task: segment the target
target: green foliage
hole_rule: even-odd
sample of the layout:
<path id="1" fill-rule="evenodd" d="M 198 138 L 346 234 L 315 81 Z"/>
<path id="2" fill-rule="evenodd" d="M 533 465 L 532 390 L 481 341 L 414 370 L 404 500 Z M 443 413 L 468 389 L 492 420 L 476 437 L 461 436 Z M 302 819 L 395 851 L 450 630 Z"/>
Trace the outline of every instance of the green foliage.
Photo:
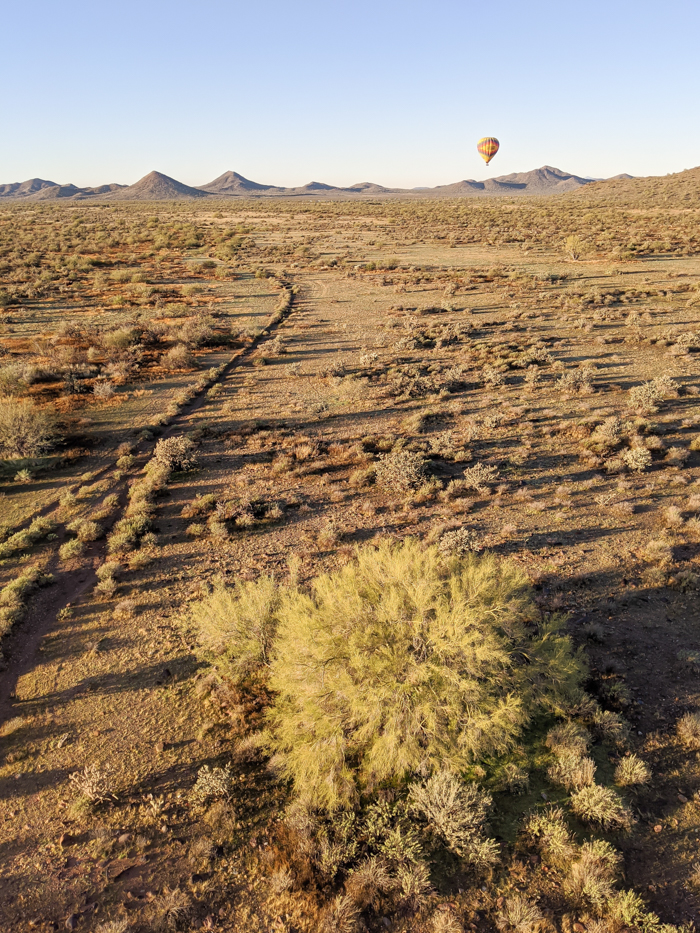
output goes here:
<path id="1" fill-rule="evenodd" d="M 277 699 L 269 713 L 265 743 L 279 767 L 316 805 L 333 809 L 386 782 L 403 780 L 419 769 L 429 772 L 447 768 L 458 773 L 485 755 L 500 755 L 512 748 L 534 714 L 559 710 L 577 694 L 584 666 L 566 637 L 560 634 L 558 620 L 541 624 L 525 575 L 515 566 L 491 557 L 441 560 L 438 550 L 412 540 L 358 551 L 356 560 L 336 573 L 317 577 L 310 593 L 293 590 L 284 595 L 278 611 L 279 622 L 269 681 Z"/>
<path id="2" fill-rule="evenodd" d="M 253 582 L 240 581 L 232 588 L 227 588 L 222 581 L 217 581 L 211 593 L 192 607 L 192 618 L 199 632 L 202 645 L 215 655 L 217 667 L 225 674 L 235 680 L 240 680 L 269 667 L 272 644 L 277 624 L 276 616 L 281 600 L 281 595 L 272 577 L 264 576 Z"/>

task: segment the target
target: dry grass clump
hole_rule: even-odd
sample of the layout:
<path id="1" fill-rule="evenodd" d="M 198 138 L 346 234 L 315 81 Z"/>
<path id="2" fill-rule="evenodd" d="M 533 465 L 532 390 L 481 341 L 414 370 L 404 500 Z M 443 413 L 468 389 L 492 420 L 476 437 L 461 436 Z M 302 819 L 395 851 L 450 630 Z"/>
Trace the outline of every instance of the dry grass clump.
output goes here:
<path id="1" fill-rule="evenodd" d="M 75 772 L 69 775 L 69 780 L 79 796 L 79 801 L 94 808 L 117 799 L 110 789 L 112 783 L 109 769 L 101 769 L 95 763 L 84 767 L 82 771 Z"/>
<path id="2" fill-rule="evenodd" d="M 572 754 L 563 754 L 548 770 L 548 777 L 555 783 L 560 784 L 568 790 L 578 790 L 593 783 L 596 769 L 593 759 Z"/>
<path id="3" fill-rule="evenodd" d="M 614 885 L 619 875 L 622 859 L 621 855 L 605 840 L 590 840 L 583 843 L 576 858 L 569 866 L 563 887 L 566 894 L 577 906 L 588 906 L 600 910 L 612 899 L 614 892 Z"/>
<path id="4" fill-rule="evenodd" d="M 679 738 L 684 745 L 689 748 L 694 749 L 700 748 L 700 712 L 688 712 L 676 723 L 676 730 Z"/>
<path id="5" fill-rule="evenodd" d="M 621 787 L 645 784 L 649 782 L 651 778 L 651 772 L 647 764 L 634 754 L 629 754 L 620 760 L 616 768 L 614 778 L 616 784 Z"/>
<path id="6" fill-rule="evenodd" d="M 582 756 L 587 752 L 591 742 L 591 736 L 585 727 L 576 722 L 570 721 L 558 724 L 550 730 L 546 738 L 546 745 L 557 757 L 568 754 Z"/>
<path id="7" fill-rule="evenodd" d="M 546 809 L 532 813 L 526 820 L 524 824 L 524 834 L 536 847 L 541 854 L 544 861 L 556 867 L 563 867 L 570 861 L 576 850 L 574 840 L 567 826 L 563 809 L 556 806 L 549 805 Z"/>
<path id="8" fill-rule="evenodd" d="M 100 924 L 96 928 L 96 933 L 130 933 L 131 927 L 128 920 L 125 918 L 105 922 Z"/>
<path id="9" fill-rule="evenodd" d="M 574 813 L 585 822 L 599 826 L 605 830 L 630 830 L 635 821 L 631 811 L 622 800 L 612 789 L 592 783 L 571 795 L 571 806 Z"/>
<path id="10" fill-rule="evenodd" d="M 11 629 L 23 616 L 27 598 L 33 590 L 40 586 L 51 584 L 54 578 L 50 574 L 46 574 L 35 567 L 30 567 L 25 569 L 13 580 L 0 590 L 0 638 L 8 634 Z"/>
<path id="11" fill-rule="evenodd" d="M 543 917 L 542 912 L 532 901 L 520 894 L 514 894 L 506 898 L 503 906 L 499 912 L 496 926 L 501 930 L 513 930 L 517 933 L 530 933 Z"/>

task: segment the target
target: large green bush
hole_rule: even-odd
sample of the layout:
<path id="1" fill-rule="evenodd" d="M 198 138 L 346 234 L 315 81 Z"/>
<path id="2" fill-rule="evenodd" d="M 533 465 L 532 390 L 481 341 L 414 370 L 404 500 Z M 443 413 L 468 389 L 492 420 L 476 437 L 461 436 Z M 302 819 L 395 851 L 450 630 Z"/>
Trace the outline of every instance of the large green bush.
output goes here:
<path id="1" fill-rule="evenodd" d="M 411 539 L 403 543 L 359 550 L 355 560 L 337 572 L 317 577 L 309 592 L 290 587 L 274 605 L 269 578 L 229 591 L 218 589 L 195 612 L 207 646 L 214 648 L 230 674 L 265 669 L 274 701 L 269 711 L 264 743 L 282 772 L 293 781 L 297 792 L 319 806 L 332 809 L 384 784 L 446 768 L 459 774 L 484 757 L 508 752 L 536 714 L 561 709 L 578 693 L 583 664 L 556 621 L 542 622 L 524 573 L 513 564 L 490 556 L 445 560 L 436 549 Z"/>

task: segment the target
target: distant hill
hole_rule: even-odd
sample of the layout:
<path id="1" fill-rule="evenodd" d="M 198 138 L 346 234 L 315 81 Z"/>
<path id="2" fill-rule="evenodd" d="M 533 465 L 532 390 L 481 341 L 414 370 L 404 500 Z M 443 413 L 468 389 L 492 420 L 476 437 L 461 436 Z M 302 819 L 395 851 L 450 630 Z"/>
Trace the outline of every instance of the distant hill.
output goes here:
<path id="1" fill-rule="evenodd" d="M 220 196 L 257 197 L 275 196 L 280 197 L 318 197 L 341 198 L 368 197 L 453 197 L 511 195 L 542 195 L 569 192 L 591 183 L 589 179 L 570 174 L 549 166 L 544 166 L 529 172 L 500 176 L 485 181 L 465 180 L 449 185 L 408 189 L 386 187 L 370 182 L 357 183 L 348 187 L 339 187 L 313 181 L 303 186 L 289 188 L 261 185 L 246 179 L 234 172 L 227 172 L 212 182 L 200 189 Z"/>
<path id="2" fill-rule="evenodd" d="M 152 171 L 134 184 L 109 193 L 104 196 L 105 200 L 176 200 L 207 197 L 207 192 L 197 188 L 193 188 L 157 171 Z"/>
<path id="3" fill-rule="evenodd" d="M 257 183 L 233 171 L 227 171 L 212 181 L 199 187 L 191 187 L 155 170 L 132 185 L 126 186 L 114 184 L 83 188 L 70 184 L 61 185 L 40 179 L 0 186 L 0 198 L 42 200 L 76 200 L 97 199 L 101 201 L 126 200 L 146 201 L 215 198 L 259 198 L 266 197 L 343 199 L 352 198 L 407 198 L 508 196 L 519 195 L 541 196 L 565 193 L 596 184 L 592 180 L 564 172 L 549 165 L 531 171 L 495 177 L 484 181 L 464 180 L 448 185 L 411 189 L 389 188 L 370 182 L 363 182 L 347 187 L 340 187 L 314 181 L 298 187 L 282 187 Z"/>
<path id="4" fill-rule="evenodd" d="M 249 180 L 234 171 L 227 171 L 209 183 L 199 186 L 200 190 L 214 195 L 225 196 L 248 196 L 252 193 L 260 193 L 264 192 L 275 193 L 283 193 L 286 189 L 279 187 L 260 184 Z"/>
<path id="5" fill-rule="evenodd" d="M 682 172 L 661 176 L 634 177 L 622 174 L 610 179 L 595 182 L 587 186 L 585 191 L 577 191 L 573 197 L 592 203 L 601 202 L 626 204 L 649 208 L 655 207 L 662 208 L 675 207 L 679 208 L 700 207 L 700 166 Z"/>
<path id="6" fill-rule="evenodd" d="M 15 183 L 0 185 L 0 197 L 15 198 L 25 198 L 43 189 L 54 187 L 58 187 L 55 182 L 37 178 L 33 178 L 21 183 Z"/>
<path id="7" fill-rule="evenodd" d="M 479 182 L 474 180 L 464 180 L 451 185 L 422 190 L 434 195 L 457 197 L 473 195 L 541 195 L 567 192 L 591 183 L 588 179 L 570 174 L 549 166 L 522 173 L 514 173 Z"/>

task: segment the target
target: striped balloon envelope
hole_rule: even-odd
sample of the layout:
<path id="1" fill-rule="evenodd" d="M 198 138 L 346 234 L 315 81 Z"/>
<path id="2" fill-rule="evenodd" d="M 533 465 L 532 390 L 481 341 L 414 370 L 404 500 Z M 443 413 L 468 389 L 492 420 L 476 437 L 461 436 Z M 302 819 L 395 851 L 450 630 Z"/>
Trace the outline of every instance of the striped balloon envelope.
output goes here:
<path id="1" fill-rule="evenodd" d="M 499 140 L 493 137 L 485 137 L 480 139 L 477 145 L 478 151 L 486 163 L 487 165 L 499 150 Z"/>

